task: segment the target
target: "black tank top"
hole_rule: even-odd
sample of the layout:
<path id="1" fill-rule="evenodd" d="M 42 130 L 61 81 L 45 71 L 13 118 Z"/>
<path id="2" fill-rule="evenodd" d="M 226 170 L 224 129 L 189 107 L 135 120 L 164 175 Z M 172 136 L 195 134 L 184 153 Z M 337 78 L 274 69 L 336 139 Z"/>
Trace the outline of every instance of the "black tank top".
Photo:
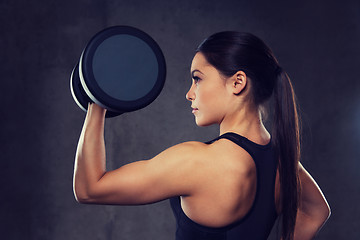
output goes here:
<path id="1" fill-rule="evenodd" d="M 257 188 L 255 198 L 252 207 L 244 217 L 233 223 L 224 227 L 217 228 L 201 225 L 191 220 L 182 210 L 180 201 L 180 197 L 175 197 L 170 199 L 171 206 L 176 219 L 176 240 L 256 240 L 262 240 L 267 239 L 277 217 L 274 198 L 275 180 L 276 175 L 277 163 L 273 148 L 271 142 L 266 145 L 260 145 L 253 142 L 244 137 L 234 133 L 226 133 L 205 144 L 210 144 L 222 138 L 225 138 L 235 143 L 247 151 L 251 156 L 255 162 L 257 174 Z"/>

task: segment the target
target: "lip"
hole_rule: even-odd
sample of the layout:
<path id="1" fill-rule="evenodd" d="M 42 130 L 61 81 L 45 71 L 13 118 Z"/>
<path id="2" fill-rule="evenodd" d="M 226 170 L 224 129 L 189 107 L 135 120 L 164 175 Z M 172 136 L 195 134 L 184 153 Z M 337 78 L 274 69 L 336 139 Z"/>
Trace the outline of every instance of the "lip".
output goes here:
<path id="1" fill-rule="evenodd" d="M 198 108 L 193 108 L 192 113 L 194 113 L 198 111 Z"/>

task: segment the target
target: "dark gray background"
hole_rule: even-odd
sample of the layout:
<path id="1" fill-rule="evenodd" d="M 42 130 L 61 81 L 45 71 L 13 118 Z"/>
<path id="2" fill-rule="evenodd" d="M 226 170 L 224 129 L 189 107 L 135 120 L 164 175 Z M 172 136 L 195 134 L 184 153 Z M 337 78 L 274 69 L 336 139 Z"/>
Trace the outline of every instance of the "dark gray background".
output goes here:
<path id="1" fill-rule="evenodd" d="M 206 37 L 215 32 L 226 30 L 250 31 L 268 43 L 293 81 L 303 114 L 304 130 L 303 163 L 320 185 L 332 208 L 332 216 L 316 239 L 358 239 L 360 235 L 360 173 L 359 151 L 360 133 L 360 82 L 358 78 L 360 66 L 360 1 L 276 1 L 221 1 L 217 0 L 187 1 L 78 0 L 54 1 L 0 0 L 0 97 L 1 101 L 0 112 L 1 136 L 0 153 L 1 185 L 0 194 L 0 239 L 174 239 L 174 220 L 167 201 L 147 206 L 132 207 L 80 205 L 75 201 L 72 190 L 72 179 L 74 156 L 79 135 L 85 114 L 73 103 L 69 88 L 69 76 L 88 40 L 97 32 L 106 27 L 117 25 L 128 25 L 140 28 L 151 35 L 162 47 L 167 63 L 167 81 L 162 92 L 155 102 L 145 109 L 106 121 L 106 137 L 108 164 L 110 169 L 131 161 L 150 158 L 171 145 L 188 140 L 208 140 L 218 135 L 217 127 L 198 128 L 191 113 L 190 104 L 185 99 L 185 94 L 190 84 L 189 68 L 196 46 Z"/>

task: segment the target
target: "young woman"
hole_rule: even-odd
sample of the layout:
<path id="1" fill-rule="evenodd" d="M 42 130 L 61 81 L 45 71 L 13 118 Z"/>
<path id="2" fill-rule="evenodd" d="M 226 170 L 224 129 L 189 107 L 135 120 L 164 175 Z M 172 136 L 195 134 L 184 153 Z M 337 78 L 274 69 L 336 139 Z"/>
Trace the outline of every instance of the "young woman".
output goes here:
<path id="1" fill-rule="evenodd" d="M 298 117 L 293 89 L 287 74 L 282 70 L 270 49 L 258 38 L 251 34 L 235 32 L 221 32 L 208 37 L 198 48 L 191 64 L 192 85 L 185 97 L 190 101 L 197 126 L 219 125 L 220 136 L 209 142 L 185 142 L 167 149 L 150 160 L 134 162 L 112 171 L 105 170 L 104 118 L 106 110 L 94 104 L 90 104 L 79 141 L 76 155 L 74 175 L 74 190 L 77 201 L 87 203 L 130 205 L 146 204 L 169 199 L 177 221 L 176 240 L 225 239 L 267 239 L 277 217 L 281 215 L 281 239 L 312 239 L 329 217 L 330 210 L 325 198 L 316 183 L 300 163 L 300 140 Z M 264 126 L 262 118 L 264 105 L 272 95 L 274 104 L 272 135 Z"/>

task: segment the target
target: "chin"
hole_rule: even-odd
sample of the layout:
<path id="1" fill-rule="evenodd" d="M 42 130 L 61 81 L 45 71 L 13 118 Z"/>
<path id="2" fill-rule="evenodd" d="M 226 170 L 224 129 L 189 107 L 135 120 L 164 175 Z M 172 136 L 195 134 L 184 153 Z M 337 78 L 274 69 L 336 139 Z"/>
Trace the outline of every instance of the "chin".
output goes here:
<path id="1" fill-rule="evenodd" d="M 215 122 L 210 121 L 206 121 L 199 119 L 196 118 L 196 122 L 197 126 L 202 127 L 210 126 L 211 125 L 215 124 Z"/>

